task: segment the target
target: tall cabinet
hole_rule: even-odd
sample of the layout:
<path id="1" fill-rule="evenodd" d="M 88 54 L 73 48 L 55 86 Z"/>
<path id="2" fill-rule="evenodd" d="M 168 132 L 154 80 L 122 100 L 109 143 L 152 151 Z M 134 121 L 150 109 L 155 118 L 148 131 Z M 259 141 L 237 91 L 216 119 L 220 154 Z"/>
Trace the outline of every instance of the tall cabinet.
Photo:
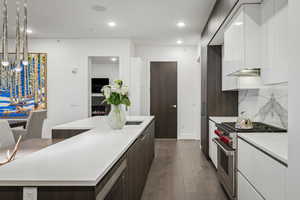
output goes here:
<path id="1" fill-rule="evenodd" d="M 236 4 L 239 0 L 223 0 L 221 1 L 216 1 L 210 16 L 206 25 L 201 35 L 201 148 L 204 154 L 208 159 L 209 155 L 209 116 L 238 116 L 238 91 L 222 91 L 222 46 L 211 46 L 210 43 L 212 39 L 232 9 Z"/>
<path id="2" fill-rule="evenodd" d="M 208 45 L 201 48 L 201 53 L 202 57 L 201 70 L 202 79 L 201 84 L 201 103 L 202 107 L 201 112 L 201 145 L 203 153 L 208 157 L 209 149 L 209 120 L 208 122 L 209 116 L 238 116 L 238 91 L 222 91 L 222 46 L 212 46 Z"/>

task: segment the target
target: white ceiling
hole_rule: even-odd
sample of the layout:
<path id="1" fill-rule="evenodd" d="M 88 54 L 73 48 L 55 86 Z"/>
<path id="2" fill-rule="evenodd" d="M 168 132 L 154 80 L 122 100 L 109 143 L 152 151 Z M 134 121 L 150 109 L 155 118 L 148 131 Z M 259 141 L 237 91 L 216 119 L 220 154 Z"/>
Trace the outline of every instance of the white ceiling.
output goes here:
<path id="1" fill-rule="evenodd" d="M 29 37 L 36 38 L 132 38 L 136 43 L 151 44 L 155 43 L 164 44 L 175 44 L 177 39 L 182 39 L 185 44 L 195 44 L 199 41 L 200 33 L 204 26 L 215 0 L 28 0 L 29 4 L 29 27 L 35 32 Z M 9 12 L 10 36 L 14 36 L 15 18 L 15 0 L 9 0 Z M 186 27 L 182 29 L 176 28 L 176 22 L 181 20 L 186 23 Z M 117 26 L 113 28 L 107 27 L 107 22 L 112 20 L 116 22 Z M 92 7 L 97 7 L 100 11 L 95 11 Z"/>

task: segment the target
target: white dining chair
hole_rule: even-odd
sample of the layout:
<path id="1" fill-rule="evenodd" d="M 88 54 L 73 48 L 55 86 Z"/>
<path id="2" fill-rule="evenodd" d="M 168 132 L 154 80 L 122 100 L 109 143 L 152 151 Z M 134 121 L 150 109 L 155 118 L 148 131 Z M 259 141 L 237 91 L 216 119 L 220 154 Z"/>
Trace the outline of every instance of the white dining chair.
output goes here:
<path id="1" fill-rule="evenodd" d="M 16 141 L 21 135 L 24 139 L 38 138 L 42 138 L 42 132 L 44 120 L 46 119 L 47 111 L 45 110 L 39 110 L 37 111 L 33 111 L 31 112 L 27 121 L 25 129 L 12 129 L 13 131 L 14 137 Z"/>
<path id="2" fill-rule="evenodd" d="M 0 120 L 0 149 L 15 145 L 15 141 L 14 136 L 10 127 L 7 121 L 5 120 Z"/>

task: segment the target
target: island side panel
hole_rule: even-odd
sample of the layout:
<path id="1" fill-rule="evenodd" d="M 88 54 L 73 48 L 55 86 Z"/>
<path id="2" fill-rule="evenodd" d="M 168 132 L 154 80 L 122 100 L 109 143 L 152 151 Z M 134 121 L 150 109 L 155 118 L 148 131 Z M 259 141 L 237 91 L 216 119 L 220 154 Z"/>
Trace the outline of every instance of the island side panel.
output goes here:
<path id="1" fill-rule="evenodd" d="M 55 139 L 67 139 L 80 134 L 90 130 L 91 129 L 53 129 L 52 132 L 52 138 Z"/>
<path id="2" fill-rule="evenodd" d="M 23 200 L 23 188 L 21 187 L 0 187 L 0 199 L 7 200 Z"/>
<path id="3" fill-rule="evenodd" d="M 94 187 L 90 187 L 72 186 L 68 187 L 62 186 L 59 186 L 55 187 L 38 187 L 38 200 L 95 200 L 95 191 Z"/>

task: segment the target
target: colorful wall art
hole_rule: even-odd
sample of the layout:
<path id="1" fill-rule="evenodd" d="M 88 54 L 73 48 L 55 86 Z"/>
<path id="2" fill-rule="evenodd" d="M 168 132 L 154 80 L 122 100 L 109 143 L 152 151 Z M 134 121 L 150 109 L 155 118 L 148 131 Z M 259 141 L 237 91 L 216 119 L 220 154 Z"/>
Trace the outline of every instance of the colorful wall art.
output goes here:
<path id="1" fill-rule="evenodd" d="M 29 64 L 25 66 L 26 65 L 21 64 L 21 68 L 16 68 L 16 64 L 12 64 L 8 66 L 0 66 L 0 118 L 25 118 L 29 116 L 30 111 L 34 110 L 47 109 L 47 54 L 43 53 L 29 53 Z M 15 54 L 9 54 L 10 60 L 14 60 Z"/>

